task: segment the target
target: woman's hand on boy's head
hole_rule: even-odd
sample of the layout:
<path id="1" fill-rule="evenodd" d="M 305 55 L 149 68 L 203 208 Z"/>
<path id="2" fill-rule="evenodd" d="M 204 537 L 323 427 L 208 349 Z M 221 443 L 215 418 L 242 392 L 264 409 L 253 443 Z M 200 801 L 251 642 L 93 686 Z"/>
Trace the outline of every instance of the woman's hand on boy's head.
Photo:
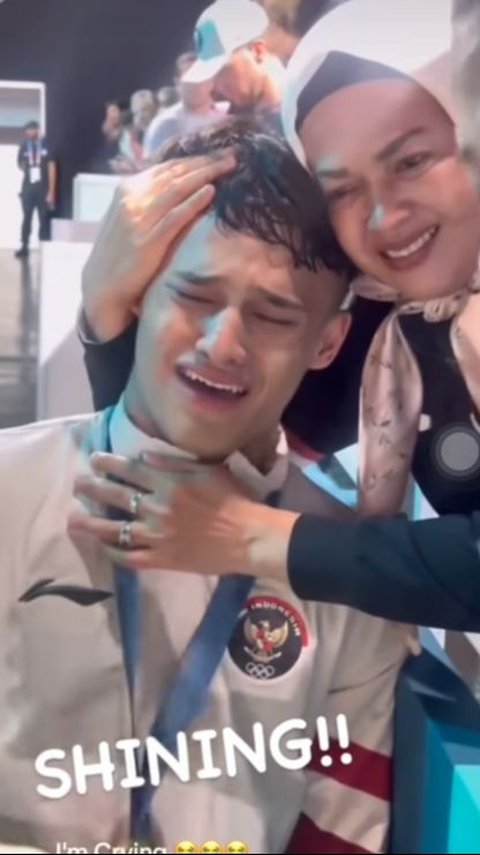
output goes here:
<path id="1" fill-rule="evenodd" d="M 82 275 L 83 307 L 89 328 L 99 341 L 106 341 L 120 335 L 132 321 L 146 289 L 161 269 L 171 248 L 182 233 L 210 204 L 214 195 L 213 181 L 234 168 L 235 161 L 231 151 L 226 150 L 209 155 L 165 162 L 126 180 L 118 187 L 86 264 Z"/>

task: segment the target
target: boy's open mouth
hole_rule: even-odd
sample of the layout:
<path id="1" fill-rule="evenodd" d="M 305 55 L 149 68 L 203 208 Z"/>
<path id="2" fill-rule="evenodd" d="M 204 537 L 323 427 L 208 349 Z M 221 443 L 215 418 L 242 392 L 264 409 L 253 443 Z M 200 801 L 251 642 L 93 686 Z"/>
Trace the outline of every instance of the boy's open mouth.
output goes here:
<path id="1" fill-rule="evenodd" d="M 183 383 L 197 393 L 216 399 L 234 401 L 244 397 L 248 392 L 247 387 L 234 382 L 229 378 L 224 377 L 221 381 L 219 376 L 207 371 L 190 368 L 183 366 L 177 366 L 177 374 Z"/>

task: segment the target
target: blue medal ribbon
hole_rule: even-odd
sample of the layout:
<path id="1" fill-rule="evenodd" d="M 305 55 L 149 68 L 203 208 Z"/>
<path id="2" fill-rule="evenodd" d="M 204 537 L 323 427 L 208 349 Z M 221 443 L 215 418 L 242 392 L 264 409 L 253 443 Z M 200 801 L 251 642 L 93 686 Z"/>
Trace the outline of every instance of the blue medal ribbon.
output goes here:
<path id="1" fill-rule="evenodd" d="M 193 724 L 204 712 L 208 703 L 211 683 L 222 660 L 234 630 L 238 617 L 255 582 L 254 577 L 237 575 L 220 578 L 203 618 L 188 644 L 177 673 L 165 698 L 160 699 L 158 711 L 149 734 L 170 752 L 175 753 L 178 734 L 189 730 Z M 121 640 L 133 714 L 134 702 L 135 675 L 140 655 L 141 619 L 138 579 L 134 572 L 118 565 L 115 569 L 115 579 Z M 144 756 L 141 774 L 146 781 L 145 785 L 132 791 L 131 814 L 131 840 L 152 840 L 151 804 L 157 789 L 149 783 L 148 764 Z M 270 496 L 269 504 L 276 504 L 277 494 Z M 111 453 L 111 443 L 108 435 L 107 451 Z"/>

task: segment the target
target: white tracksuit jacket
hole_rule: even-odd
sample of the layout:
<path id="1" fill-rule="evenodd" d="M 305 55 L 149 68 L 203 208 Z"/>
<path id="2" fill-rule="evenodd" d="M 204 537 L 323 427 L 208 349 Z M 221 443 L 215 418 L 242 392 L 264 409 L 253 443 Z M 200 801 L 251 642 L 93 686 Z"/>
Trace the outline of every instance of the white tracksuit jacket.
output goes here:
<path id="1" fill-rule="evenodd" d="M 32 425 L 0 432 L 0 570 L 0 840 L 55 851 L 78 846 L 91 853 L 101 843 L 128 849 L 131 791 L 118 785 L 125 776 L 125 754 L 115 743 L 135 736 L 145 745 L 158 705 L 207 606 L 218 579 L 170 571 L 141 574 L 141 653 L 133 704 L 129 695 L 121 646 L 112 565 L 89 539 L 70 540 L 66 530 L 68 514 L 79 505 L 71 494 L 75 477 L 89 469 L 89 453 L 106 449 L 108 413 Z M 254 585 L 213 682 L 207 710 L 187 734 L 190 779 L 187 784 L 169 769 L 155 795 L 152 811 L 155 845 L 172 852 L 180 841 L 192 841 L 198 848 L 212 839 L 225 848 L 232 841 L 243 841 L 253 853 L 314 852 L 380 852 L 385 845 L 389 816 L 393 700 L 397 675 L 407 655 L 408 629 L 342 607 L 299 601 L 286 585 L 261 579 Z M 229 464 L 262 497 L 281 488 L 281 506 L 302 511 L 324 511 L 323 495 L 280 455 L 269 476 L 261 476 L 238 454 Z M 80 746 L 85 763 L 99 762 L 99 744 L 105 742 L 114 766 L 114 788 L 107 792 L 100 774 L 88 776 L 85 793 L 79 794 L 74 786 L 60 799 L 39 793 L 40 784 L 51 793 L 74 777 L 73 746 Z M 173 451 L 136 430 L 119 405 L 110 416 L 110 435 L 113 451 L 133 457 L 143 450 Z M 253 725 L 260 722 L 266 746 L 266 771 L 260 772 L 237 751 L 235 775 L 227 775 L 223 728 L 230 727 L 242 739 L 253 745 Z M 316 719 L 326 717 L 334 738 L 337 714 L 347 716 L 352 764 L 344 765 L 338 760 L 343 751 L 331 741 L 332 766 L 324 768 L 316 737 Z M 284 758 L 300 756 L 293 738 L 313 739 L 313 755 L 306 768 L 284 769 L 270 748 L 270 737 L 278 726 L 297 718 L 304 729 L 288 732 L 279 743 Z M 219 735 L 211 743 L 214 763 L 221 773 L 214 778 L 197 777 L 206 764 L 200 741 L 191 740 L 192 732 L 212 730 Z M 35 762 L 49 749 L 60 749 L 60 758 L 41 767 Z"/>

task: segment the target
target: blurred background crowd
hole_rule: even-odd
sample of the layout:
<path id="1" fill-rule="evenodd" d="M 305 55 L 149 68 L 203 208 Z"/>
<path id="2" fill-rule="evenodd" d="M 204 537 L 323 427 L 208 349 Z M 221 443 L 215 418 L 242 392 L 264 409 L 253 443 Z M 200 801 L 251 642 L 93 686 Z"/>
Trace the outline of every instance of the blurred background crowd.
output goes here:
<path id="1" fill-rule="evenodd" d="M 252 9 L 251 16 L 245 15 L 244 3 L 236 11 L 234 0 L 224 18 L 205 10 L 200 17 L 189 48 L 175 59 L 172 77 L 163 76 L 162 83 L 157 89 L 141 88 L 126 97 L 117 93 L 106 101 L 102 129 L 102 143 L 89 169 L 103 173 L 128 174 L 149 166 L 163 144 L 174 137 L 197 131 L 214 124 L 233 114 L 261 114 L 268 124 L 276 126 L 282 90 L 282 72 L 301 37 L 322 14 L 335 5 L 334 0 L 258 0 L 259 9 Z M 213 77 L 207 59 L 202 59 L 202 53 L 208 51 L 208 35 L 212 20 L 215 25 L 215 37 L 229 56 L 228 63 Z M 194 68 L 198 55 L 205 68 Z M 245 51 L 238 53 L 238 47 L 244 47 Z"/>
<path id="2" fill-rule="evenodd" d="M 48 94 L 45 119 L 49 151 L 54 152 L 58 174 L 55 210 L 57 217 L 71 217 L 73 177 L 82 172 L 128 174 L 147 164 L 161 143 L 176 134 L 195 130 L 222 119 L 226 113 L 260 111 L 275 122 L 275 109 L 280 103 L 282 70 L 303 34 L 339 0 L 257 0 L 262 15 L 249 20 L 242 15 L 240 34 L 221 21 L 217 33 L 227 52 L 250 43 L 253 49 L 239 52 L 215 81 L 188 82 L 183 79 L 192 66 L 199 47 L 195 26 L 208 4 L 203 0 L 183 0 L 177 3 L 154 0 L 142 0 L 141 5 L 128 0 L 90 0 L 80 3 L 50 0 L 39 8 L 38 0 L 21 0 L 23 12 L 20 28 L 17 2 L 2 3 L 0 38 L 0 80 L 43 80 Z M 239 20 L 230 10 L 230 22 Z M 255 43 L 261 35 L 262 45 Z"/>

